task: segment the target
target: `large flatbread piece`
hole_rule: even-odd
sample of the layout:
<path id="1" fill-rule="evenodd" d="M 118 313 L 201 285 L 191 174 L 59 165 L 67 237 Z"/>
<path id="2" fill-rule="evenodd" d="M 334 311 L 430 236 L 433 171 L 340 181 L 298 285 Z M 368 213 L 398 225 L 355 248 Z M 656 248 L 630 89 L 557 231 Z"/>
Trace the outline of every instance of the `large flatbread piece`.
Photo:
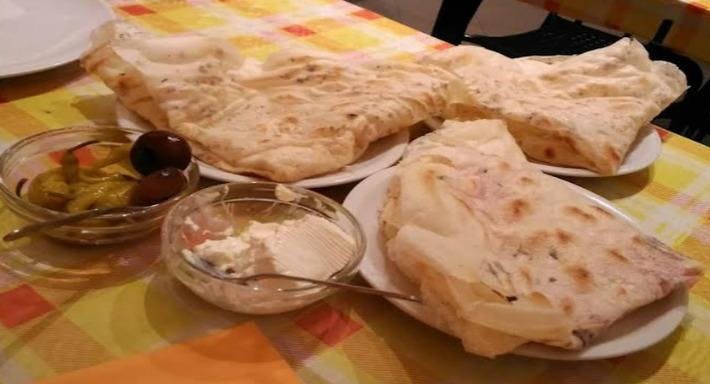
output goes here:
<path id="1" fill-rule="evenodd" d="M 575 192 L 559 180 L 542 173 L 527 161 L 501 120 L 481 120 L 473 122 L 446 121 L 442 128 L 414 141 L 396 171 L 380 219 L 387 255 L 402 273 L 418 285 L 425 304 L 437 315 L 434 323 L 443 325 L 462 340 L 467 351 L 486 356 L 494 356 L 509 352 L 526 342 L 536 342 L 568 349 L 581 349 L 607 327 L 630 311 L 666 296 L 673 290 L 691 286 L 701 275 L 700 266 Z"/>
<path id="2" fill-rule="evenodd" d="M 495 118 L 505 120 L 509 129 L 525 153 L 532 159 L 556 165 L 586 168 L 604 175 L 614 174 L 622 162 L 641 128 L 684 92 L 687 84 L 683 73 L 671 63 L 650 60 L 644 47 L 635 40 L 624 38 L 610 46 L 570 57 L 557 57 L 553 60 L 534 58 L 512 59 L 481 47 L 460 46 L 430 55 L 424 61 L 453 72 L 459 76 L 463 85 L 453 92 L 445 118 L 464 120 L 479 118 Z"/>
<path id="3" fill-rule="evenodd" d="M 82 59 L 83 67 L 101 78 L 127 107 L 152 122 L 156 127 L 177 132 L 190 141 L 197 156 L 208 163 L 231 172 L 254 174 L 277 181 L 289 182 L 337 170 L 359 158 L 371 142 L 404 129 L 432 115 L 442 113 L 446 103 L 449 74 L 438 68 L 412 63 L 371 62 L 360 65 L 308 52 L 281 51 L 275 54 L 255 70 L 245 70 L 244 60 L 227 41 L 198 35 L 156 36 L 141 35 L 120 24 L 105 25 L 96 35 L 94 45 Z"/>

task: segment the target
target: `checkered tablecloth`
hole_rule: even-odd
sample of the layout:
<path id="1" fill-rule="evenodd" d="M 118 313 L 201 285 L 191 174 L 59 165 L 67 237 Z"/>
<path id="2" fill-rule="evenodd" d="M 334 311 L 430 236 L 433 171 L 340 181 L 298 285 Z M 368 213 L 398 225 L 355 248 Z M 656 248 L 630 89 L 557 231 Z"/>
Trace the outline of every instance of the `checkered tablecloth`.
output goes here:
<path id="1" fill-rule="evenodd" d="M 128 356 L 252 321 L 306 383 L 587 383 L 691 383 L 710 382 L 710 278 L 703 278 L 691 291 L 689 313 L 681 327 L 659 345 L 629 356 L 595 362 L 555 362 L 512 356 L 490 360 L 465 353 L 457 340 L 412 319 L 383 299 L 343 292 L 310 307 L 284 315 L 255 317 L 230 313 L 201 301 L 169 276 L 157 259 L 160 244 L 155 236 L 137 243 L 93 248 L 70 247 L 39 238 L 11 248 L 5 243 L 0 251 L 0 384 L 24 383 Z M 221 1 L 119 1 L 112 3 L 117 15 L 158 34 L 198 31 L 228 38 L 246 55 L 261 59 L 280 48 L 295 46 L 330 51 L 356 62 L 382 56 L 403 61 L 448 45 L 373 13 L 339 0 L 229 0 Z M 572 180 L 608 198 L 669 245 L 710 267 L 710 148 L 664 132 L 663 155 L 650 169 L 624 177 Z M 115 96 L 97 80 L 87 76 L 74 64 L 48 72 L 17 79 L 0 80 L 0 142 L 4 146 L 19 138 L 43 130 L 77 124 L 113 123 Z M 3 207 L 0 211 L 0 232 L 12 228 L 18 221 Z M 323 191 L 341 197 L 352 185 Z"/>
<path id="2" fill-rule="evenodd" d="M 710 0 L 520 0 L 568 17 L 603 26 L 628 33 L 649 40 L 653 37 L 664 19 L 672 20 L 673 24 L 663 44 L 681 53 L 710 63 Z"/>

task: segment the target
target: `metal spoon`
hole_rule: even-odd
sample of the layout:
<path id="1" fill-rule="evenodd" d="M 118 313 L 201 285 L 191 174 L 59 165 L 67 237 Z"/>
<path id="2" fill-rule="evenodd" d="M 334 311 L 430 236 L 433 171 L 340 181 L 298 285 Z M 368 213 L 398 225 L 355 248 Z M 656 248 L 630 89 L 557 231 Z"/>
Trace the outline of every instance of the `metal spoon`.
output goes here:
<path id="1" fill-rule="evenodd" d="M 225 280 L 233 281 L 241 285 L 248 285 L 249 282 L 267 279 L 281 279 L 305 282 L 350 290 L 355 292 L 397 299 L 419 303 L 423 301 L 417 296 L 382 290 L 356 285 L 329 280 L 325 280 L 275 273 L 262 273 L 246 276 L 233 276 L 220 272 L 200 261 L 195 260 L 189 257 L 183 258 L 197 268 L 214 277 Z M 340 271 L 335 271 L 333 275 L 337 274 Z"/>
<path id="2" fill-rule="evenodd" d="M 56 219 L 30 224 L 12 231 L 3 236 L 3 241 L 13 241 L 25 237 L 43 230 L 77 222 L 88 219 L 108 214 L 119 213 L 134 213 L 134 212 L 146 209 L 146 207 L 113 207 L 111 208 L 101 208 L 88 210 Z"/>
<path id="3" fill-rule="evenodd" d="M 398 299 L 419 303 L 422 303 L 421 299 L 416 296 L 403 294 L 395 292 L 381 290 L 362 286 L 328 280 L 324 280 L 274 273 L 264 273 L 247 276 L 239 277 L 234 277 L 228 276 L 227 279 L 245 285 L 251 281 L 256 281 L 264 279 L 282 279 L 305 282 L 350 290 L 356 292 L 373 295 Z"/>

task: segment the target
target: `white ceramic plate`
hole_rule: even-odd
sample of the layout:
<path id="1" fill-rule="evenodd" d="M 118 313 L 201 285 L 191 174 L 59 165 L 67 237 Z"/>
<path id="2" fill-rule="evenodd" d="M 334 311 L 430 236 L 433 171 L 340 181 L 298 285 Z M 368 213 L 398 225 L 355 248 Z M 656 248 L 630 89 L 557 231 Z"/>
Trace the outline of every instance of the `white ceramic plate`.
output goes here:
<path id="1" fill-rule="evenodd" d="M 339 171 L 298 181 L 291 184 L 307 188 L 318 188 L 338 185 L 360 180 L 374 173 L 390 166 L 400 159 L 409 141 L 409 132 L 405 130 L 381 139 L 371 144 L 362 156 L 354 163 L 346 166 Z M 210 179 L 228 182 L 260 181 L 265 179 L 237 174 L 222 170 L 198 160 L 201 175 Z M 117 124 L 123 127 L 144 130 L 152 130 L 152 125 L 117 102 L 116 107 Z"/>
<path id="2" fill-rule="evenodd" d="M 617 176 L 629 174 L 644 169 L 652 164 L 660 156 L 662 149 L 662 143 L 658 133 L 653 125 L 648 124 L 641 129 L 636 139 L 632 144 L 629 152 L 617 171 L 613 176 Z M 543 172 L 550 174 L 566 176 L 587 177 L 609 177 L 586 169 L 578 168 L 556 166 L 542 163 L 538 163 L 534 160 L 529 160 L 534 164 Z"/>
<path id="3" fill-rule="evenodd" d="M 527 344 L 516 350 L 515 354 L 540 358 L 562 360 L 588 360 L 609 358 L 629 354 L 648 347 L 660 341 L 671 333 L 679 325 L 687 311 L 687 292 L 683 289 L 679 289 L 663 299 L 639 309 L 618 321 L 597 338 L 590 346 L 580 351 L 570 351 L 534 343 Z M 395 168 L 389 168 L 373 175 L 364 180 L 355 187 L 345 199 L 344 205 L 358 220 L 364 232 L 367 243 L 365 255 L 360 267 L 360 273 L 374 288 L 414 295 L 419 295 L 417 287 L 397 270 L 396 266 L 384 256 L 380 237 L 378 216 L 386 198 L 386 192 Z M 444 332 L 450 333 L 442 326 L 433 322 L 427 308 L 419 304 L 390 298 L 392 303 L 408 314 L 419 320 Z M 609 201 L 577 186 L 569 183 L 570 188 L 603 207 L 616 216 L 633 223 L 631 219 L 613 206 Z"/>
<path id="4" fill-rule="evenodd" d="M 662 149 L 662 143 L 658 133 L 654 125 L 648 124 L 642 127 L 636 139 L 632 144 L 628 153 L 622 164 L 614 175 L 602 175 L 587 169 L 570 167 L 557 166 L 538 162 L 532 158 L 528 160 L 535 165 L 542 171 L 549 174 L 564 176 L 589 177 L 605 177 L 625 175 L 644 169 L 651 165 L 660 156 Z M 430 128 L 435 129 L 441 126 L 442 119 L 432 118 L 425 121 Z"/>
<path id="5" fill-rule="evenodd" d="M 0 78 L 23 75 L 55 67 L 76 60 L 90 45 L 91 32 L 105 22 L 113 18 L 113 11 L 100 0 L 0 0 L 0 73 Z"/>

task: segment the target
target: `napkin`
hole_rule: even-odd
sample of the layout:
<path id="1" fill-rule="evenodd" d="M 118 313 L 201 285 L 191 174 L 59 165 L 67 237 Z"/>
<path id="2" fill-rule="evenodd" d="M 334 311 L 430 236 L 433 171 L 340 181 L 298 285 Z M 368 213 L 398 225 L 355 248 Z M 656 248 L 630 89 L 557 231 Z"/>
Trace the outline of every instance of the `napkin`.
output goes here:
<path id="1" fill-rule="evenodd" d="M 104 363 L 99 365 L 75 371 L 41 381 L 40 384 L 103 384 L 122 383 L 180 384 L 245 383 L 272 383 L 287 384 L 300 382 L 295 373 L 276 351 L 268 340 L 253 323 L 247 323 L 225 331 L 221 331 L 184 343 L 173 345 L 150 352 Z"/>

